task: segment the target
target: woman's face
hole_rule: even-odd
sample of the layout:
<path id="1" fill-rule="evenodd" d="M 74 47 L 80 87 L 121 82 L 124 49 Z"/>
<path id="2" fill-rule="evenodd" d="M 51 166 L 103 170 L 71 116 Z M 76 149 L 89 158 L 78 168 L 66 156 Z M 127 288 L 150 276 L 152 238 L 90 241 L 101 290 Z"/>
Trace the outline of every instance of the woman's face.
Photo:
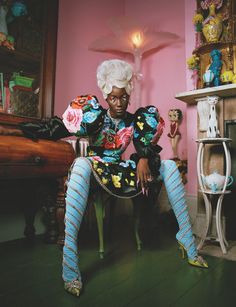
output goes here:
<path id="1" fill-rule="evenodd" d="M 106 100 L 109 106 L 111 116 L 114 118 L 122 118 L 125 114 L 128 106 L 129 100 L 129 96 L 126 92 L 124 88 L 118 88 L 114 86 L 113 85 L 112 91 L 108 96 Z"/>

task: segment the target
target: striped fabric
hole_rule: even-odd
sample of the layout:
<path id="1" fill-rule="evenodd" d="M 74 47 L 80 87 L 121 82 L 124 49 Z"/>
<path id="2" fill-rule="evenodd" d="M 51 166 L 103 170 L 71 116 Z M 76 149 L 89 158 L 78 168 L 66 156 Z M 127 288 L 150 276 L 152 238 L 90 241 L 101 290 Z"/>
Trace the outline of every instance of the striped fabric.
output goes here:
<path id="1" fill-rule="evenodd" d="M 171 160 L 163 160 L 161 163 L 160 173 L 165 185 L 168 196 L 170 203 L 175 215 L 179 226 L 179 230 L 176 236 L 177 240 L 184 246 L 187 251 L 188 257 L 190 259 L 195 259 L 198 255 L 193 235 L 189 216 L 185 198 L 185 193 L 184 186 L 182 182 L 180 174 L 175 162 Z"/>
<path id="2" fill-rule="evenodd" d="M 84 213 L 86 208 L 90 182 L 91 169 L 89 164 L 86 158 L 77 158 L 74 163 L 72 169 L 69 180 L 68 179 L 66 198 L 65 230 L 65 242 L 63 250 L 63 278 L 65 282 L 77 280 L 81 280 L 81 276 L 80 271 L 78 265 L 78 250 L 77 241 L 78 233 Z"/>
<path id="3" fill-rule="evenodd" d="M 63 278 L 65 282 L 77 280 L 81 281 L 81 277 L 78 260 L 78 251 L 77 240 L 79 228 L 86 208 L 90 182 L 91 170 L 89 163 L 85 158 L 77 158 L 74 163 L 71 173 L 68 180 L 68 184 L 66 199 L 65 230 L 65 242 L 63 250 Z M 169 200 L 179 225 L 179 230 L 176 236 L 177 240 L 186 248 L 189 259 L 195 259 L 197 256 L 197 252 L 191 228 L 190 220 L 185 199 L 185 193 L 180 174 L 175 162 L 171 160 L 165 160 L 161 162 L 160 173 L 165 185 Z"/>

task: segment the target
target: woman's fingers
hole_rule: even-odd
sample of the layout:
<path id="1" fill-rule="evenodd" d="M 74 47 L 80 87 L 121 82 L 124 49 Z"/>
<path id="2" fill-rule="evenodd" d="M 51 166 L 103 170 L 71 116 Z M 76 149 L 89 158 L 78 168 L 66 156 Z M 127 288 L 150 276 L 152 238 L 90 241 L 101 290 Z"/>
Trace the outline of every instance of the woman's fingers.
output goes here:
<path id="1" fill-rule="evenodd" d="M 152 177 L 148 163 L 148 160 L 143 158 L 139 160 L 137 167 L 137 186 L 140 184 L 143 194 L 147 194 L 148 183 L 152 180 Z"/>
<path id="2" fill-rule="evenodd" d="M 148 195 L 148 183 L 150 180 L 150 173 L 142 172 L 144 173 L 139 174 L 139 181 L 141 186 L 142 192 L 144 195 Z"/>

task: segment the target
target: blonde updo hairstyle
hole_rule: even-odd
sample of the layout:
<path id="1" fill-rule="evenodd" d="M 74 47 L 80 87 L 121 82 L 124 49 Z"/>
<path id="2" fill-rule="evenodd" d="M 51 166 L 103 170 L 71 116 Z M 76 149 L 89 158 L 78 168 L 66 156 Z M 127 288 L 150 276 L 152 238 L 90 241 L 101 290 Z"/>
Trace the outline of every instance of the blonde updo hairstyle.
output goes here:
<path id="1" fill-rule="evenodd" d="M 112 87 L 114 86 L 118 88 L 123 88 L 125 89 L 127 94 L 130 95 L 133 88 L 132 81 L 133 71 L 132 66 L 128 63 L 122 60 L 114 59 L 111 60 L 107 60 L 103 62 L 98 66 L 97 73 L 97 82 L 98 86 L 102 92 L 103 94 L 104 99 L 107 99 L 108 93 L 109 95 L 112 91 Z"/>

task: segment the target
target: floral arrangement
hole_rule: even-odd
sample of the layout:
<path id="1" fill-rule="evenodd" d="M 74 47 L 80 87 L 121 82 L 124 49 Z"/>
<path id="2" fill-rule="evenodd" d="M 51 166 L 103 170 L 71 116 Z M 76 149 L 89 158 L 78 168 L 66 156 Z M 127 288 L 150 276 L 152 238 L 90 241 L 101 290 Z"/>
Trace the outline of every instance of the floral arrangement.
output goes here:
<path id="1" fill-rule="evenodd" d="M 203 10 L 205 10 L 209 8 L 213 3 L 218 10 L 222 5 L 223 3 L 223 0 L 203 0 L 205 1 L 201 1 L 201 6 Z"/>
<path id="2" fill-rule="evenodd" d="M 198 13 L 196 13 L 193 18 L 193 23 L 195 27 L 196 32 L 201 32 L 202 30 L 202 25 L 204 18 L 202 14 Z"/>
<path id="3" fill-rule="evenodd" d="M 200 62 L 200 58 L 195 54 L 194 54 L 189 58 L 187 60 L 187 64 L 189 69 L 192 70 L 192 75 L 191 77 L 193 81 L 194 89 L 197 89 L 198 82 L 199 76 Z"/>
<path id="4" fill-rule="evenodd" d="M 189 69 L 192 70 L 199 70 L 200 58 L 195 54 L 194 54 L 189 58 L 187 60 L 187 64 Z"/>

